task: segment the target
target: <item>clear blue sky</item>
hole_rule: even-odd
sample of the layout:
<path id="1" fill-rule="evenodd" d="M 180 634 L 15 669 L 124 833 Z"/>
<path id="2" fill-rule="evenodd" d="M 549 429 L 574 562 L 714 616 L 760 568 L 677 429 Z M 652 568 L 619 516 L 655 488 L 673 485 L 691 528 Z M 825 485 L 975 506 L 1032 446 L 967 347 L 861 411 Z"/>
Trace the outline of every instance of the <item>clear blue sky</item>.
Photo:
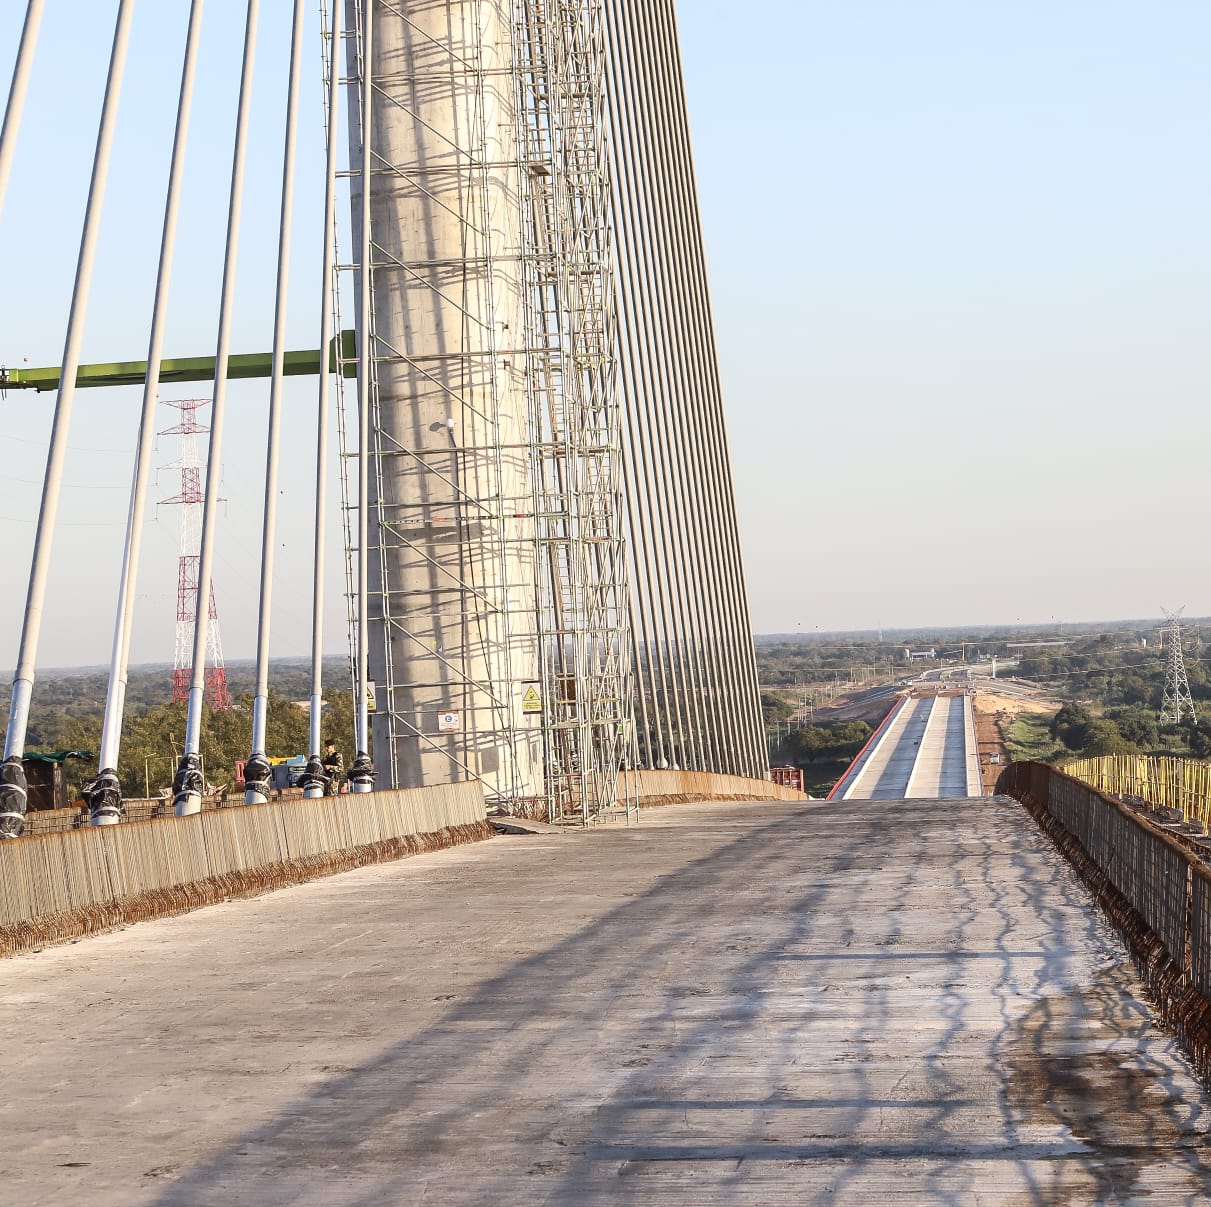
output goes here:
<path id="1" fill-rule="evenodd" d="M 1211 6 L 1201 2 L 856 0 L 827 3 L 768 1 L 739 21 L 732 3 L 682 0 L 681 28 L 754 626 L 759 631 L 1155 616 L 1162 602 L 1211 613 L 1211 581 L 1202 549 L 1211 335 L 1211 68 Z M 114 4 L 63 0 L 49 6 L 13 182 L 1 224 L 0 361 L 58 363 Z M 186 3 L 141 2 L 84 356 L 95 360 L 143 356 Z M 106 660 L 138 390 L 78 394 L 72 461 L 41 661 L 48 665 Z M 243 3 L 210 0 L 169 354 L 211 353 Z M 251 173 L 240 265 L 237 351 L 269 348 L 287 4 L 272 0 L 263 20 Z M 234 386 L 223 489 L 229 500 L 215 578 L 228 656 L 253 653 L 264 386 Z M 0 408 L 0 527 L 8 569 L 0 585 L 0 666 L 14 659 L 51 399 L 12 392 Z M 149 528 L 135 659 L 171 658 L 177 515 L 166 508 Z M 308 557 L 309 480 L 286 489 L 274 651 L 302 653 L 308 642 L 307 583 L 289 564 Z M 319 194 L 298 216 L 290 327 L 293 347 L 314 345 Z M 318 180 L 321 153 L 315 4 L 311 4 L 302 172 Z M 308 462 L 314 386 L 291 387 L 288 459 Z M 0 85 L 6 88 L 24 4 L 0 5 Z M 339 652 L 343 638 L 335 579 L 329 645 Z M 236 440 L 234 423 L 242 407 L 253 417 Z M 162 495 L 177 493 L 170 473 L 161 474 Z"/>

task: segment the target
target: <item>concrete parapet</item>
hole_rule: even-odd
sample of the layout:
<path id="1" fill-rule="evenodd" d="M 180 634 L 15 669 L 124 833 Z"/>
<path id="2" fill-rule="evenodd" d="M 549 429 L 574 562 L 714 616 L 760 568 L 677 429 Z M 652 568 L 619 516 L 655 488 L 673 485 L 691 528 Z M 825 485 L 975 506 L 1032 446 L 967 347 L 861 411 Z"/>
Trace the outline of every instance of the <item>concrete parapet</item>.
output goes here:
<path id="1" fill-rule="evenodd" d="M 777 800 L 792 801 L 809 799 L 806 794 L 768 781 L 730 775 L 684 770 L 643 770 L 626 772 L 619 779 L 618 798 L 638 799 L 641 807 L 701 800 Z"/>
<path id="2" fill-rule="evenodd" d="M 457 784 L 221 809 L 186 817 L 172 817 L 34 836 L 0 844 L 0 955 L 11 954 L 134 921 L 181 912 L 229 898 L 247 896 L 345 870 L 492 836 L 480 782 L 470 781 Z"/>

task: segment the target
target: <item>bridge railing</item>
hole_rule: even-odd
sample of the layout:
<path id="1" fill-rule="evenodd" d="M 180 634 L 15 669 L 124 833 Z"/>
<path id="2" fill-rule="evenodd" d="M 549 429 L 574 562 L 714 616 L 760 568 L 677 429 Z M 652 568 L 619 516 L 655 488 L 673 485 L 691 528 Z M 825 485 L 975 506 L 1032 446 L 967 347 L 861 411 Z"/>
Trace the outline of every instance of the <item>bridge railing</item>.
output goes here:
<path id="1" fill-rule="evenodd" d="M 1126 942 L 1142 979 L 1148 984 L 1162 1020 L 1178 1034 L 1204 1083 L 1211 1080 L 1211 872 L 1195 843 L 1166 832 L 1111 795 L 1045 763 L 1022 762 L 1010 765 L 998 780 L 997 791 L 1019 799 L 1079 873 Z"/>
<path id="2" fill-rule="evenodd" d="M 1063 765 L 1063 772 L 1098 790 L 1120 796 L 1137 797 L 1152 804 L 1180 811 L 1185 821 L 1199 824 L 1206 830 L 1211 829 L 1211 763 L 1168 757 L 1153 757 L 1141 755 L 1112 755 L 1068 762 Z"/>

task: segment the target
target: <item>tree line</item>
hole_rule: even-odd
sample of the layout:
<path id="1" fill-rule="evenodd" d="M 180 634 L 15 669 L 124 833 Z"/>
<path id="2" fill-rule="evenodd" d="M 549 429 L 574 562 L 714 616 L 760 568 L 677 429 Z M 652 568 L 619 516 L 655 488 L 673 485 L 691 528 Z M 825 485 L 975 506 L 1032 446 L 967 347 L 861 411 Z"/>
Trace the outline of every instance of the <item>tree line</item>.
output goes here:
<path id="1" fill-rule="evenodd" d="M 858 720 L 811 724 L 790 731 L 782 740 L 776 754 L 779 760 L 797 766 L 809 766 L 820 760 L 827 761 L 852 760 L 870 737 L 873 728 L 865 722 Z"/>
<path id="2" fill-rule="evenodd" d="M 132 799 L 157 794 L 171 783 L 181 751 L 186 711 L 186 704 L 165 702 L 126 715 L 123 727 L 118 772 L 124 796 Z M 204 705 L 200 746 L 208 782 L 216 787 L 234 784 L 236 763 L 247 758 L 250 752 L 252 694 L 242 693 L 234 699 L 232 710 L 217 712 Z M 82 715 L 65 710 L 55 711 L 43 705 L 30 726 L 26 750 L 30 753 L 70 749 L 98 752 L 103 717 L 97 707 Z M 309 754 L 309 711 L 282 693 L 271 692 L 268 699 L 266 752 L 273 758 Z M 350 763 L 354 752 L 354 715 L 352 691 L 326 690 L 323 736 L 334 741 Z M 71 760 L 64 765 L 70 798 L 78 799 L 82 788 L 99 770 L 94 761 Z"/>

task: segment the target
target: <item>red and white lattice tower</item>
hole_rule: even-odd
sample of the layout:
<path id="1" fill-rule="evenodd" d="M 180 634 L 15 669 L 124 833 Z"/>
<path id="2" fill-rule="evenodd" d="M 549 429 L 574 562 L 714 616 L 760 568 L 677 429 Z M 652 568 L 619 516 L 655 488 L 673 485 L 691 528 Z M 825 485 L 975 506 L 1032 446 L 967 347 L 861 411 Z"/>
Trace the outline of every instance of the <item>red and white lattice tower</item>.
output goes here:
<path id="1" fill-rule="evenodd" d="M 174 664 L 172 698 L 174 702 L 187 701 L 192 673 L 193 644 L 195 632 L 201 526 L 204 498 L 202 468 L 196 436 L 209 431 L 209 427 L 198 422 L 197 412 L 210 404 L 211 399 L 188 399 L 165 402 L 181 412 L 181 422 L 158 433 L 163 436 L 181 436 L 181 458 L 169 468 L 180 468 L 181 488 L 179 495 L 161 500 L 161 505 L 181 505 L 181 514 Z M 206 696 L 212 708 L 219 710 L 231 709 L 231 702 L 222 653 L 213 585 L 209 597 L 209 617 L 205 680 Z"/>

